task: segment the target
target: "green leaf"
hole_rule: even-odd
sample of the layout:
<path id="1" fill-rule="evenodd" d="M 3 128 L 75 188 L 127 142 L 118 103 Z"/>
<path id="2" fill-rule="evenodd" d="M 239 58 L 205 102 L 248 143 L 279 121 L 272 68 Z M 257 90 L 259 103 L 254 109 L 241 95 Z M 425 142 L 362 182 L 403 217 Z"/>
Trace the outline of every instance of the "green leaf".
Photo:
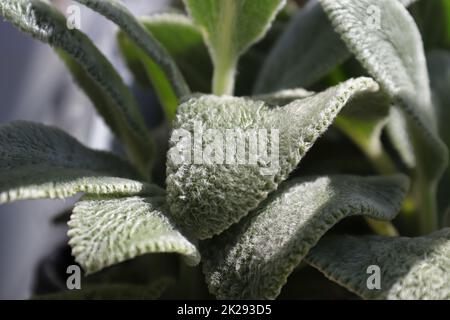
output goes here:
<path id="1" fill-rule="evenodd" d="M 323 272 L 326 276 L 366 299 L 430 299 L 434 300 L 441 299 L 446 300 L 450 299 L 450 229 L 442 229 L 428 236 L 413 238 L 387 238 L 376 236 L 357 237 L 351 236 L 331 236 L 319 242 L 317 246 L 311 250 L 306 259 L 309 263 Z M 367 271 L 369 266 L 379 266 L 381 285 L 379 290 L 368 288 L 368 279 L 372 274 Z"/>
<path id="2" fill-rule="evenodd" d="M 196 92 L 210 92 L 210 83 L 212 76 L 212 65 L 207 48 L 204 43 L 200 32 L 186 16 L 178 14 L 159 14 L 148 17 L 145 17 L 140 20 L 142 24 L 146 29 L 167 51 L 179 67 L 191 89 Z M 147 87 L 151 84 L 155 90 L 166 112 L 166 116 L 170 122 L 174 118 L 179 102 L 168 81 L 162 69 L 158 67 L 148 55 L 135 44 L 124 32 L 119 32 L 118 38 L 121 51 L 128 65 L 133 72 L 136 80 L 140 82 L 143 86 Z"/>
<path id="3" fill-rule="evenodd" d="M 153 253 L 178 253 L 184 255 L 188 264 L 195 265 L 200 262 L 200 255 L 195 246 L 186 238 L 180 232 L 167 214 L 164 196 L 144 197 L 113 197 L 85 196 L 75 206 L 69 225 L 69 243 L 76 261 L 89 273 L 95 272 L 107 267 L 144 254 Z"/>
<path id="4" fill-rule="evenodd" d="M 391 220 L 397 214 L 408 186 L 408 180 L 402 175 L 387 177 L 375 177 L 337 176 L 300 179 L 289 181 L 267 199 L 260 208 L 253 212 L 240 223 L 202 245 L 203 268 L 210 291 L 220 299 L 273 299 L 277 297 L 290 274 L 308 252 L 328 230 L 343 218 L 355 215 L 365 215 L 376 219 Z"/>
<path id="5" fill-rule="evenodd" d="M 341 63 L 348 59 L 351 55 L 346 46 L 335 31 L 319 3 L 311 2 L 296 14 L 283 34 L 278 40 L 264 63 L 263 67 L 254 88 L 255 93 L 271 92 L 287 88 L 308 87 L 328 74 Z M 403 5 L 407 7 L 416 0 L 402 0 Z"/>
<path id="6" fill-rule="evenodd" d="M 98 194 L 138 194 L 156 191 L 156 188 L 135 180 L 139 177 L 134 168 L 126 162 L 107 152 L 95 151 L 85 147 L 72 137 L 58 129 L 38 124 L 20 121 L 0 126 L 0 203 L 26 199 L 53 198 L 63 198 L 72 196 L 80 192 Z"/>
<path id="7" fill-rule="evenodd" d="M 165 279 L 161 279 L 147 286 L 142 285 L 120 284 L 94 284 L 88 285 L 79 290 L 71 290 L 55 293 L 37 296 L 32 299 L 38 300 L 152 300 L 159 299 L 167 287 L 173 285 L 174 280 L 170 278 Z"/>
<path id="8" fill-rule="evenodd" d="M 147 31 L 142 25 L 124 5 L 115 0 L 75 0 L 78 2 L 85 5 L 95 11 L 103 15 L 118 25 L 122 30 L 126 34 L 143 50 L 162 71 L 171 85 L 177 97 L 180 98 L 191 93 L 176 64 L 167 52 Z"/>
<path id="9" fill-rule="evenodd" d="M 254 88 L 255 93 L 271 92 L 284 89 L 309 86 L 326 75 L 339 64 L 350 57 L 350 53 L 338 35 L 333 29 L 327 17 L 319 3 L 315 2 L 300 10 L 290 23 L 271 51 L 264 64 Z"/>
<path id="10" fill-rule="evenodd" d="M 450 0 L 436 0 L 434 1 L 420 1 L 412 7 L 410 11 L 416 22 L 423 38 L 425 50 L 427 51 L 431 49 L 450 49 Z"/>
<path id="11" fill-rule="evenodd" d="M 78 81 L 81 74 L 85 80 L 89 76 L 89 82 L 95 85 L 88 94 L 92 99 L 92 90 L 99 91 L 99 96 L 94 102 L 107 99 L 108 103 L 104 105 L 96 104 L 97 109 L 114 132 L 127 148 L 130 155 L 142 170 L 146 173 L 151 156 L 152 150 L 151 138 L 146 128 L 136 103 L 131 93 L 110 63 L 85 35 L 77 30 L 69 30 L 66 25 L 65 17 L 44 1 L 35 0 L 31 1 L 19 0 L 5 0 L 0 3 L 0 14 L 7 20 L 23 31 L 44 42 L 64 52 L 67 56 L 66 61 L 70 61 L 74 68 L 79 69 L 75 77 Z M 89 84 L 85 84 L 82 89 L 87 88 Z"/>
<path id="12" fill-rule="evenodd" d="M 390 100 L 385 96 L 380 94 L 362 104 L 355 104 L 346 108 L 336 120 L 335 125 L 342 131 L 355 143 L 371 162 L 374 168 L 379 172 L 385 174 L 392 174 L 397 171 L 396 166 L 384 149 L 381 139 L 382 132 L 387 123 L 390 109 Z"/>
<path id="13" fill-rule="evenodd" d="M 190 88 L 195 92 L 211 92 L 211 82 L 213 70 L 212 63 L 206 46 L 204 42 L 200 31 L 187 16 L 179 14 L 169 13 L 165 13 L 142 18 L 141 21 L 145 28 L 160 42 L 173 58 L 186 78 Z"/>
<path id="14" fill-rule="evenodd" d="M 365 99 L 362 104 L 358 99 L 355 103 L 350 102 L 335 119 L 334 125 L 347 135 L 360 149 L 368 158 L 373 166 L 379 173 L 386 174 L 393 174 L 397 172 L 396 166 L 385 151 L 381 141 L 381 137 L 382 131 L 386 124 L 390 108 L 390 100 L 382 93 L 376 95 L 372 94 L 370 99 Z M 272 105 L 284 105 L 295 100 L 304 98 L 314 93 L 301 89 L 289 89 L 269 94 L 261 95 L 254 97 L 262 100 Z M 396 236 L 398 233 L 390 222 L 381 222 L 366 218 L 369 224 L 378 234 Z"/>
<path id="15" fill-rule="evenodd" d="M 217 95 L 229 94 L 233 93 L 236 69 L 239 58 L 250 46 L 262 38 L 269 28 L 271 23 L 280 9 L 284 6 L 286 0 L 262 0 L 258 1 L 240 0 L 219 1 L 213 0 L 184 0 L 186 6 L 191 16 L 202 32 L 210 51 L 214 66 L 213 93 Z"/>
<path id="16" fill-rule="evenodd" d="M 278 108 L 271 107 L 262 101 L 232 97 L 202 96 L 191 98 L 180 106 L 171 139 L 171 148 L 168 154 L 166 185 L 171 212 L 176 220 L 181 226 L 201 239 L 210 237 L 223 231 L 246 215 L 249 211 L 256 208 L 294 169 L 312 145 L 327 129 L 344 106 L 351 102 L 365 101 L 377 94 L 378 86 L 371 78 L 359 78 L 351 80 L 325 91 Z M 250 143 L 251 132 L 263 135 L 264 129 L 267 139 L 259 141 L 267 145 L 267 153 L 252 151 L 251 144 L 255 148 L 255 139 Z M 224 145 L 229 147 L 228 158 L 224 159 Z"/>
<path id="17" fill-rule="evenodd" d="M 350 50 L 373 77 L 377 80 L 384 91 L 402 107 L 401 117 L 405 117 L 406 135 L 410 137 L 416 163 L 415 169 L 416 178 L 413 186 L 418 208 L 421 213 L 418 217 L 421 232 L 429 232 L 437 227 L 435 196 L 437 182 L 447 164 L 447 150 L 445 146 L 436 134 L 436 121 L 432 106 L 427 69 L 420 34 L 411 16 L 400 2 L 388 0 L 364 0 L 356 2 L 347 0 L 319 0 L 334 26 Z"/>

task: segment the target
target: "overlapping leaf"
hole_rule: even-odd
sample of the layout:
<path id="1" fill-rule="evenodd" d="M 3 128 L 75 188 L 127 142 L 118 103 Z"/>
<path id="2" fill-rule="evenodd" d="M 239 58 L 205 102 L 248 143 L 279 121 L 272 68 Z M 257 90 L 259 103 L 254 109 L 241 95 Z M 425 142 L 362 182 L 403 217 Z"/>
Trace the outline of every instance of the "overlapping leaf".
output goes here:
<path id="1" fill-rule="evenodd" d="M 400 105 L 401 109 L 399 119 L 404 119 L 407 132 L 403 134 L 412 146 L 417 178 L 414 184 L 414 188 L 420 213 L 419 220 L 422 232 L 433 230 L 436 226 L 435 190 L 437 182 L 447 164 L 447 150 L 445 146 L 436 134 L 436 121 L 433 110 L 427 72 L 421 38 L 416 26 L 411 16 L 400 2 L 388 0 L 365 0 L 361 1 L 337 0 L 319 0 L 334 26 L 350 50 L 368 71 L 380 84 L 383 90 Z M 369 16 L 368 7 L 378 14 L 379 19 Z M 399 151 L 406 151 L 407 147 L 400 147 Z M 399 138 L 393 142 L 402 143 Z M 406 158 L 411 160 L 411 153 Z"/>
<path id="2" fill-rule="evenodd" d="M 386 124 L 390 109 L 390 99 L 381 93 L 377 95 L 372 95 L 371 99 L 365 99 L 364 104 L 359 101 L 355 103 L 350 102 L 343 110 L 336 119 L 334 124 L 358 145 L 363 152 L 366 153 L 373 164 L 380 172 L 387 173 L 394 173 L 395 169 L 391 161 L 384 153 L 381 141 L 381 133 Z M 295 100 L 302 99 L 314 94 L 315 93 L 302 89 L 287 89 L 268 94 L 253 96 L 253 99 L 262 100 L 271 105 L 278 106 L 285 105 Z"/>
<path id="3" fill-rule="evenodd" d="M 218 95 L 227 94 L 232 94 L 234 86 L 234 78 L 239 57 L 253 44 L 264 36 L 273 20 L 278 12 L 285 4 L 285 0 L 262 0 L 258 1 L 238 0 L 221 1 L 209 0 L 185 0 L 186 7 L 194 21 L 199 27 L 209 48 L 215 69 L 214 75 L 213 92 Z"/>
<path id="4" fill-rule="evenodd" d="M 131 93 L 124 84 L 121 78 L 107 60 L 85 35 L 77 30 L 69 30 L 66 25 L 66 21 L 64 17 L 45 2 L 37 0 L 28 1 L 24 0 L 5 0 L 0 3 L 0 14 L 21 30 L 46 43 L 65 52 L 71 61 L 77 64 L 77 68 L 81 68 L 80 73 L 88 74 L 92 82 L 96 84 L 95 90 L 101 90 L 101 95 L 110 99 L 106 105 L 96 104 L 97 109 L 114 132 L 127 148 L 130 154 L 143 171 L 146 170 L 152 151 L 152 146 L 150 137 L 142 119 L 135 101 Z"/>
<path id="5" fill-rule="evenodd" d="M 260 208 L 253 212 L 241 222 L 217 237 L 207 241 L 202 248 L 205 276 L 211 292 L 221 299 L 272 299 L 276 298 L 289 275 L 308 252 L 329 229 L 343 218 L 354 215 L 364 215 L 378 219 L 392 220 L 397 214 L 408 186 L 408 181 L 404 176 L 378 177 L 334 176 L 328 177 L 310 178 L 288 182 L 268 198 Z"/>
<path id="6" fill-rule="evenodd" d="M 109 153 L 91 150 L 83 146 L 75 139 L 58 129 L 38 124 L 26 122 L 16 122 L 0 127 L 0 203 L 26 199 L 70 197 L 79 192 L 98 194 L 139 194 L 157 190 L 157 188 L 132 179 L 139 177 L 134 169 L 126 162 Z"/>
<path id="7" fill-rule="evenodd" d="M 298 12 L 282 35 L 274 46 L 265 62 L 254 88 L 255 93 L 271 92 L 282 89 L 302 87 L 308 87 L 328 74 L 339 64 L 349 58 L 351 54 L 339 36 L 333 29 L 331 24 L 319 3 L 315 1 L 311 1 L 307 6 Z M 401 2 L 406 8 L 416 0 L 402 0 Z"/>
<path id="8" fill-rule="evenodd" d="M 333 236 L 320 241 L 318 245 L 310 251 L 306 259 L 311 264 L 320 270 L 328 277 L 367 299 L 434 299 L 450 300 L 450 229 L 443 229 L 427 236 L 415 238 L 385 238 L 377 236 L 356 237 L 352 236 Z M 369 266 L 379 267 L 380 287 L 371 289 L 374 284 L 369 278 L 374 272 L 367 272 Z"/>
<path id="9" fill-rule="evenodd" d="M 312 96 L 298 100 L 281 107 L 273 108 L 261 101 L 231 97 L 202 96 L 192 98 L 181 105 L 174 126 L 175 130 L 171 139 L 172 146 L 168 154 L 167 179 L 168 202 L 172 213 L 179 224 L 200 238 L 207 238 L 224 230 L 247 214 L 251 210 L 257 207 L 260 202 L 283 181 L 296 166 L 318 137 L 326 131 L 342 108 L 350 103 L 356 103 L 370 99 L 377 95 L 378 85 L 369 78 L 350 79 L 342 84 Z M 260 130 L 265 130 L 267 139 L 260 142 L 267 145 L 267 153 L 252 149 L 249 136 Z M 225 145 L 232 146 L 230 151 L 224 150 Z M 208 160 L 210 152 L 214 161 Z M 227 134 L 231 141 L 225 142 Z M 197 140 L 200 134 L 202 141 Z M 252 157 L 255 162 L 249 162 Z"/>
<path id="10" fill-rule="evenodd" d="M 69 222 L 69 243 L 76 260 L 88 273 L 96 272 L 104 268 L 144 254 L 153 253 L 178 253 L 184 255 L 188 264 L 194 265 L 200 262 L 200 255 L 195 246 L 185 237 L 178 230 L 167 213 L 164 196 L 157 195 L 152 197 L 110 197 L 86 196 L 77 203 Z"/>

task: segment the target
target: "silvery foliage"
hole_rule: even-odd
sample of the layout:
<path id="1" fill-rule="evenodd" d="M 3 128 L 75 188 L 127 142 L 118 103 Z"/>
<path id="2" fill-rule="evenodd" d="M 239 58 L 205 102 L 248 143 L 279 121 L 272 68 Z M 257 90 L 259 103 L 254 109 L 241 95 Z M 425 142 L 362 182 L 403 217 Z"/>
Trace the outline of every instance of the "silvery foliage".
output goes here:
<path id="1" fill-rule="evenodd" d="M 0 14 L 21 30 L 54 47 L 80 85 L 127 151 L 127 159 L 85 147 L 59 129 L 28 122 L 19 122 L 0 126 L 0 202 L 5 203 L 22 199 L 63 198 L 82 193 L 69 222 L 69 243 L 76 260 L 88 274 L 148 253 L 179 253 L 190 266 L 201 263 L 210 291 L 219 298 L 276 298 L 293 270 L 303 261 L 320 270 L 328 277 L 364 298 L 412 299 L 429 298 L 450 299 L 450 247 L 449 228 L 437 231 L 436 196 L 437 183 L 447 165 L 447 149 L 439 136 L 435 102 L 439 98 L 432 96 L 425 56 L 417 27 L 405 7 L 414 1 L 382 0 L 321 0 L 308 6 L 293 18 L 266 58 L 254 87 L 254 97 L 232 97 L 240 57 L 267 33 L 286 1 L 208 0 L 184 0 L 189 15 L 167 14 L 138 20 L 117 0 L 76 0 L 112 20 L 120 27 L 119 42 L 125 57 L 137 79 L 151 82 L 176 132 L 194 133 L 196 124 L 222 134 L 232 129 L 275 129 L 279 132 L 277 167 L 268 174 L 260 169 L 270 165 L 261 160 L 243 165 L 216 163 L 175 162 L 173 156 L 180 144 L 179 137 L 172 136 L 167 159 L 166 191 L 151 183 L 150 173 L 155 157 L 155 147 L 132 93 L 105 57 L 81 31 L 67 29 L 64 17 L 45 0 L 3 0 L 0 4 Z M 334 124 L 347 134 L 376 165 L 382 150 L 381 133 L 388 124 L 391 139 L 412 174 L 412 194 L 416 196 L 417 219 L 422 236 L 414 238 L 371 236 L 324 236 L 339 220 L 358 215 L 379 220 L 391 221 L 401 211 L 404 198 L 411 193 L 410 179 L 392 166 L 380 165 L 381 176 L 337 175 L 289 178 L 315 143 Z M 350 79 L 317 93 L 300 89 L 316 82 L 353 54 L 370 76 Z M 213 67 L 212 94 L 191 94 L 191 87 L 212 80 L 186 60 L 188 49 L 203 57 L 210 55 Z M 92 286 L 85 296 L 136 295 L 136 290 L 146 296 L 159 296 L 162 290 L 132 286 L 101 287 Z M 365 285 L 365 267 L 376 262 L 383 270 L 382 291 L 372 292 Z M 431 78 L 436 94 L 441 93 L 440 103 L 447 101 L 440 85 Z M 167 34 L 174 31 L 186 37 L 175 43 Z M 213 137 L 202 142 L 219 149 L 221 144 Z M 378 19 L 370 20 L 367 8 L 378 11 Z M 431 61 L 448 59 L 434 54 Z"/>

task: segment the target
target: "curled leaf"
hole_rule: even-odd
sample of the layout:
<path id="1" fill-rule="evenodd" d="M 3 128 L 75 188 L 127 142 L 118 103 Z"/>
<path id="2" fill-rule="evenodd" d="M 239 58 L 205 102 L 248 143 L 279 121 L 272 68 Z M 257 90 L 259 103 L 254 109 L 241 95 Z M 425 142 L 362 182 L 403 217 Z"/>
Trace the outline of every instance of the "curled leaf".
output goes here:
<path id="1" fill-rule="evenodd" d="M 264 203 L 241 222 L 223 233 L 202 245 L 202 253 L 204 260 L 203 268 L 210 291 L 220 299 L 272 299 L 276 298 L 289 275 L 309 251 L 327 231 L 343 218 L 354 215 L 363 215 L 377 219 L 391 220 L 397 214 L 408 186 L 408 180 L 403 176 L 379 177 L 333 176 L 327 177 L 300 179 L 289 181 L 267 199 Z"/>
<path id="2" fill-rule="evenodd" d="M 144 254 L 153 253 L 178 253 L 184 255 L 188 264 L 193 265 L 198 264 L 200 260 L 200 255 L 195 246 L 180 232 L 166 213 L 165 197 L 157 195 L 152 197 L 111 197 L 85 196 L 76 204 L 70 220 L 68 234 L 70 239 L 69 243 L 76 261 L 89 273 L 95 272 L 107 267 Z"/>
<path id="3" fill-rule="evenodd" d="M 243 217 L 251 210 L 256 208 L 294 169 L 315 141 L 327 130 L 343 107 L 358 100 L 372 99 L 378 90 L 378 85 L 369 78 L 357 78 L 322 92 L 277 108 L 268 105 L 261 101 L 242 98 L 207 96 L 193 97 L 181 105 L 174 125 L 168 157 L 166 182 L 170 209 L 176 221 L 189 232 L 202 239 L 218 234 Z M 267 147 L 265 151 L 254 146 L 256 142 Z M 254 136 L 261 134 L 261 138 Z"/>

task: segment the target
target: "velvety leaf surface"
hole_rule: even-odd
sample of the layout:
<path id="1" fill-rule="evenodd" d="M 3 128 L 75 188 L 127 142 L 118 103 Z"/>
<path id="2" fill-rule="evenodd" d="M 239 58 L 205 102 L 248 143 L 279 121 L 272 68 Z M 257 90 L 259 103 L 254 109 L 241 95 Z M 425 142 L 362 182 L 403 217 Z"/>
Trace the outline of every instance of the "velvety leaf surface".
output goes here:
<path id="1" fill-rule="evenodd" d="M 333 236 L 320 241 L 318 245 L 310 251 L 306 260 L 321 271 L 328 277 L 367 299 L 430 299 L 434 300 L 441 299 L 446 300 L 450 299 L 450 229 L 443 229 L 430 235 L 416 238 L 387 238 L 376 236 L 357 237 L 353 236 Z M 379 290 L 369 290 L 367 285 L 369 274 L 366 269 L 373 264 L 380 268 L 380 275 L 381 285 Z"/>
<path id="2" fill-rule="evenodd" d="M 152 150 L 151 139 L 141 117 L 136 103 L 131 93 L 125 85 L 120 77 L 109 62 L 84 34 L 77 30 L 69 30 L 66 25 L 66 20 L 63 15 L 58 12 L 47 3 L 39 0 L 28 1 L 24 0 L 5 0 L 0 3 L 0 14 L 7 20 L 14 24 L 17 28 L 50 45 L 65 52 L 73 62 L 83 69 L 84 73 L 89 75 L 96 88 L 102 90 L 101 95 L 108 96 L 112 103 L 105 105 L 96 104 L 97 109 L 114 132 L 125 145 L 136 163 L 145 171 Z"/>
<path id="3" fill-rule="evenodd" d="M 289 275 L 308 252 L 328 230 L 343 218 L 354 215 L 364 215 L 377 219 L 391 220 L 397 214 L 408 186 L 408 180 L 402 176 L 380 177 L 332 176 L 289 181 L 267 199 L 261 206 L 242 221 L 217 237 L 204 243 L 202 250 L 206 279 L 212 293 L 221 299 L 272 299 L 276 298 Z"/>
<path id="4" fill-rule="evenodd" d="M 168 158 L 166 183 L 170 208 L 175 220 L 185 229 L 200 238 L 207 238 L 219 233 L 238 221 L 276 189 L 279 183 L 285 180 L 320 135 L 326 131 L 342 108 L 351 102 L 368 99 L 378 92 L 378 85 L 369 78 L 350 79 L 342 84 L 322 92 L 277 108 L 271 107 L 262 101 L 232 97 L 202 96 L 191 98 L 180 106 L 174 126 Z M 251 131 L 266 130 L 267 150 L 266 154 L 252 149 L 250 142 Z M 236 147 L 227 153 L 231 156 L 231 161 L 227 160 L 224 146 L 233 144 L 225 141 L 230 133 Z M 197 136 L 203 136 L 203 141 L 193 138 Z M 207 159 L 211 150 L 213 161 Z M 250 155 L 254 161 L 250 163 Z"/>
<path id="5" fill-rule="evenodd" d="M 76 204 L 69 223 L 69 243 L 76 261 L 89 273 L 95 272 L 107 267 L 144 254 L 153 253 L 178 253 L 185 256 L 187 263 L 194 265 L 199 263 L 200 255 L 195 246 L 180 233 L 166 212 L 165 197 L 160 195 L 150 197 L 111 197 L 85 196 Z"/>
<path id="6" fill-rule="evenodd" d="M 355 103 L 350 102 L 342 111 L 333 123 L 342 131 L 365 153 L 369 156 L 376 168 L 380 167 L 381 172 L 395 173 L 395 169 L 383 153 L 382 149 L 381 136 L 383 130 L 387 122 L 391 104 L 390 99 L 380 92 L 379 94 L 372 94 L 370 99 L 366 99 L 362 102 L 357 99 Z M 295 100 L 305 98 L 315 93 L 301 89 L 290 89 L 278 91 L 270 94 L 265 94 L 253 96 L 252 99 L 262 100 L 271 105 L 285 105 Z"/>
<path id="7" fill-rule="evenodd" d="M 264 36 L 278 12 L 285 4 L 285 0 L 262 0 L 258 1 L 244 0 L 217 1 L 213 0 L 183 0 L 186 6 L 190 15 L 194 21 L 199 27 L 209 48 L 215 69 L 213 92 L 219 95 L 232 93 L 234 85 L 233 81 L 236 68 L 239 57 L 253 44 Z M 229 83 L 224 83 L 223 78 L 230 79 Z"/>
<path id="8" fill-rule="evenodd" d="M 140 177 L 128 163 L 109 153 L 89 149 L 80 144 L 77 140 L 60 130 L 55 128 L 33 123 L 20 121 L 0 126 L 0 203 L 26 199 L 51 198 L 61 198 L 73 196 L 79 192 L 98 194 L 139 194 L 159 189 L 133 179 Z"/>
<path id="9" fill-rule="evenodd" d="M 334 30 L 330 22 L 319 3 L 311 0 L 304 8 L 300 10 L 290 23 L 271 51 L 265 62 L 254 88 L 255 93 L 271 92 L 283 89 L 301 87 L 308 87 L 328 74 L 341 63 L 348 59 L 351 55 L 345 44 Z M 401 0 L 402 4 L 407 7 L 416 0 Z"/>
<path id="10" fill-rule="evenodd" d="M 392 125 L 404 132 L 402 136 L 407 140 L 397 138 L 392 141 L 396 143 L 406 143 L 407 146 L 398 147 L 399 151 L 407 151 L 410 145 L 413 149 L 413 153 L 404 157 L 409 160 L 414 157 L 417 178 L 414 182 L 414 191 L 418 206 L 421 232 L 428 232 L 436 228 L 437 224 L 434 201 L 436 184 L 447 164 L 447 149 L 440 139 L 437 134 L 436 119 L 431 99 L 428 75 L 421 37 L 412 17 L 400 2 L 388 0 L 364 0 L 360 1 L 340 0 L 319 0 L 333 24 L 335 30 L 339 33 L 349 49 L 386 92 L 401 109 L 397 110 L 397 122 Z M 370 15 L 368 8 L 376 15 Z"/>

